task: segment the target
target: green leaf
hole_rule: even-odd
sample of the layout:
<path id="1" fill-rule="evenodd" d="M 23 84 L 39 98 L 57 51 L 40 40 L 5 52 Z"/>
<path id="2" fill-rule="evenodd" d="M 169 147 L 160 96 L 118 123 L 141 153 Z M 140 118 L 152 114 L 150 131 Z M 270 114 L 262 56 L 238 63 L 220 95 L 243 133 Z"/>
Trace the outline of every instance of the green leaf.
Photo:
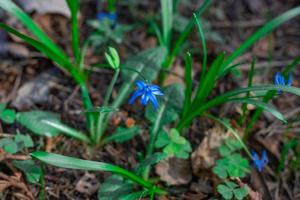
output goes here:
<path id="1" fill-rule="evenodd" d="M 192 58 L 190 53 L 187 53 L 185 57 L 185 77 L 184 77 L 185 82 L 185 86 L 184 103 L 182 116 L 184 116 L 186 115 L 189 108 L 190 108 L 192 97 Z"/>
<path id="2" fill-rule="evenodd" d="M 233 194 L 232 190 L 228 187 L 224 185 L 220 184 L 217 186 L 217 191 L 221 194 L 224 199 L 231 199 L 233 198 Z"/>
<path id="3" fill-rule="evenodd" d="M 141 174 L 143 171 L 144 170 L 149 166 L 153 165 L 159 162 L 165 158 L 166 158 L 166 154 L 158 152 L 157 152 L 153 154 L 148 157 L 141 162 L 140 162 L 135 171 L 137 175 L 141 175 Z"/>
<path id="4" fill-rule="evenodd" d="M 102 106 L 100 107 L 94 107 L 90 109 L 85 110 L 85 112 L 100 113 L 107 114 L 105 113 L 115 112 L 119 110 L 114 107 L 110 106 Z"/>
<path id="5" fill-rule="evenodd" d="M 245 187 L 239 187 L 241 188 L 235 189 L 233 191 L 235 198 L 239 200 L 243 200 L 248 194 L 249 193 L 247 188 Z"/>
<path id="6" fill-rule="evenodd" d="M 236 153 L 233 154 L 228 156 L 224 158 L 220 159 L 216 161 L 216 169 L 212 170 L 221 178 L 224 178 L 224 172 L 221 170 L 225 169 L 229 176 L 233 178 L 238 177 L 242 178 L 243 177 L 245 176 L 248 171 L 249 173 L 250 167 L 247 159 L 243 158 L 240 154 Z"/>
<path id="7" fill-rule="evenodd" d="M 288 11 L 273 19 L 269 22 L 265 24 L 262 28 L 259 29 L 253 34 L 244 42 L 242 43 L 240 47 L 235 50 L 226 60 L 223 64 L 224 69 L 222 74 L 225 74 L 228 70 L 228 65 L 232 62 L 239 56 L 242 54 L 256 42 L 263 37 L 282 24 L 299 15 L 300 13 L 300 7 L 296 7 Z"/>
<path id="8" fill-rule="evenodd" d="M 70 169 L 89 170 L 96 171 L 100 171 L 111 172 L 115 174 L 117 174 L 130 180 L 144 187 L 149 189 L 153 189 L 154 186 L 149 182 L 124 169 L 120 167 L 113 165 L 101 162 L 91 161 L 65 156 L 57 154 L 49 153 L 40 151 L 36 151 L 36 152 L 31 153 L 31 156 L 45 163 L 55 166 Z M 160 194 L 165 194 L 165 191 L 155 187 L 153 192 Z"/>
<path id="9" fill-rule="evenodd" d="M 193 150 L 192 149 L 190 144 L 184 137 L 180 136 L 179 132 L 175 129 L 171 129 L 169 136 L 169 140 L 166 146 L 164 147 L 163 152 L 168 156 L 175 156 L 179 158 L 187 159 L 189 157 L 189 153 Z"/>
<path id="10" fill-rule="evenodd" d="M 61 68 L 67 70 L 78 83 L 81 84 L 85 82 L 86 78 L 86 76 L 80 71 L 72 65 L 72 64 L 64 54 L 55 50 L 51 49 L 50 47 L 45 44 L 27 36 L 8 26 L 2 23 L 0 23 L 0 28 L 1 28 L 10 33 L 22 39 L 23 40 L 27 43 L 31 45 L 38 50 L 43 53 L 53 61 L 57 63 Z"/>
<path id="11" fill-rule="evenodd" d="M 3 138 L 5 139 L 1 139 L 0 142 L 0 149 L 2 148 L 5 152 L 13 154 L 17 152 L 18 151 L 18 147 L 16 142 L 13 139 L 9 138 Z"/>
<path id="12" fill-rule="evenodd" d="M 203 78 L 205 78 L 203 80 L 198 87 L 195 97 L 195 98 L 192 104 L 192 108 L 191 109 L 195 108 L 195 104 L 199 105 L 199 104 L 203 103 L 203 102 L 208 96 L 210 94 L 216 83 L 218 74 L 220 72 L 224 58 L 224 53 L 221 53 L 213 62 L 210 66 L 208 71 Z"/>
<path id="13" fill-rule="evenodd" d="M 80 1 L 78 0 L 67 0 L 67 3 L 69 8 L 71 12 L 71 23 L 72 41 L 72 47 L 74 56 L 76 59 L 76 63 L 79 64 L 80 54 L 80 39 L 78 23 L 78 13 L 80 6 Z"/>
<path id="14" fill-rule="evenodd" d="M 194 12 L 193 15 L 194 19 L 196 22 L 196 26 L 198 30 L 199 33 L 199 37 L 201 41 L 203 57 L 203 61 L 201 69 L 201 74 L 199 82 L 200 86 L 201 85 L 206 73 L 207 57 L 207 51 L 205 37 L 203 29 L 201 24 L 198 18 Z"/>
<path id="15" fill-rule="evenodd" d="M 159 106 L 157 110 L 155 110 L 152 106 L 148 106 L 146 109 L 146 115 L 145 113 L 146 118 L 156 126 L 159 128 L 176 120 L 178 117 L 183 105 L 183 90 L 180 84 L 172 84 L 162 89 L 164 96 L 158 100 L 159 102 Z"/>
<path id="16" fill-rule="evenodd" d="M 225 157 L 229 155 L 233 152 L 233 150 L 224 144 L 222 144 L 218 149 L 221 156 Z"/>
<path id="17" fill-rule="evenodd" d="M 1 112 L 0 116 L 1 120 L 5 123 L 10 124 L 14 123 L 14 122 L 16 118 L 16 114 L 15 110 L 10 109 L 6 109 L 2 112 Z"/>
<path id="18" fill-rule="evenodd" d="M 172 33 L 173 19 L 173 0 L 161 0 L 160 3 L 161 7 L 162 21 L 162 28 L 164 45 L 168 48 L 170 44 L 171 40 Z"/>
<path id="19" fill-rule="evenodd" d="M 23 143 L 24 147 L 29 148 L 29 147 L 33 147 L 34 145 L 34 144 L 31 137 L 29 136 L 31 135 L 25 135 L 18 133 L 17 134 L 15 137 L 15 142 L 18 143 Z"/>
<path id="20" fill-rule="evenodd" d="M 229 188 L 233 189 L 239 186 L 235 183 L 230 181 L 225 181 L 225 183 Z"/>
<path id="21" fill-rule="evenodd" d="M 165 64 L 164 63 L 164 68 L 169 69 L 173 61 L 176 56 L 180 51 L 182 47 L 188 36 L 192 30 L 193 27 L 195 22 L 193 18 L 189 20 L 189 22 L 184 28 L 184 29 L 176 41 L 168 58 Z M 195 12 L 197 18 L 201 16 L 207 9 L 212 3 L 212 1 L 210 0 L 205 0 Z"/>
<path id="22" fill-rule="evenodd" d="M 284 122 L 284 123 L 288 123 L 287 122 L 284 116 L 273 106 L 264 102 L 260 101 L 253 100 L 246 97 L 247 98 L 242 98 L 230 99 L 227 101 L 232 102 L 244 103 L 251 104 L 258 107 L 263 109 L 271 114 L 278 119 Z"/>
<path id="23" fill-rule="evenodd" d="M 89 138 L 83 133 L 64 124 L 59 121 L 58 121 L 51 119 L 43 119 L 41 122 L 47 126 L 53 131 L 62 133 L 68 136 L 78 139 L 87 143 L 89 143 L 91 142 Z"/>
<path id="24" fill-rule="evenodd" d="M 105 181 L 100 185 L 97 196 L 99 200 L 118 200 L 123 196 L 127 195 L 131 193 L 133 189 L 133 184 L 129 182 L 126 182 L 122 176 L 116 175 L 112 175 L 105 179 Z"/>
<path id="25" fill-rule="evenodd" d="M 136 80 L 141 79 L 140 73 L 147 81 L 151 82 L 156 79 L 157 75 L 161 68 L 161 65 L 166 55 L 166 49 L 162 47 L 157 48 L 149 49 L 127 59 L 126 63 L 121 68 L 124 82 L 119 92 L 117 97 L 113 103 L 113 107 L 118 108 L 123 103 L 130 93 L 134 86 Z"/>
<path id="26" fill-rule="evenodd" d="M 171 140 L 170 139 L 168 135 L 165 131 L 160 131 L 158 134 L 155 144 L 156 149 L 157 148 L 161 148 L 165 146 L 170 143 Z"/>
<path id="27" fill-rule="evenodd" d="M 62 50 L 56 45 L 54 43 L 43 31 L 39 28 L 27 14 L 23 11 L 11 0 L 7 0 L 3 1 L 0 1 L 0 7 L 8 12 L 12 15 L 16 17 L 28 30 L 32 33 L 43 43 L 53 50 L 54 50 L 59 53 L 61 53 L 63 54 Z"/>
<path id="28" fill-rule="evenodd" d="M 13 163 L 15 167 L 16 167 L 25 173 L 27 181 L 31 182 L 29 183 L 37 184 L 39 181 L 42 174 L 42 170 L 41 167 L 36 165 L 33 160 L 28 160 L 20 161 L 14 160 Z"/>
<path id="29" fill-rule="evenodd" d="M 60 120 L 58 115 L 51 112 L 37 111 L 30 111 L 28 112 L 22 112 L 17 114 L 17 119 L 16 117 L 17 122 L 28 129 L 34 133 L 38 134 L 38 135 L 50 137 L 57 135 L 60 131 L 44 122 L 46 121 L 50 121 L 56 123 L 60 123 Z"/>
<path id="30" fill-rule="evenodd" d="M 213 167 L 213 171 L 219 178 L 223 179 L 227 178 L 227 173 L 226 168 L 220 165 L 216 165 L 218 166 Z"/>
<path id="31" fill-rule="evenodd" d="M 9 143 L 5 145 L 4 144 L 3 150 L 8 153 L 13 154 L 17 152 L 18 152 L 18 147 L 17 143 L 13 142 Z"/>
<path id="32" fill-rule="evenodd" d="M 6 103 L 0 103 L 0 116 L 2 112 L 3 112 L 7 105 Z"/>
<path id="33" fill-rule="evenodd" d="M 110 66 L 115 70 L 119 69 L 120 65 L 120 59 L 118 53 L 115 48 L 111 47 L 109 47 L 109 51 L 105 53 L 105 57 Z"/>
<path id="34" fill-rule="evenodd" d="M 119 143 L 121 143 L 127 141 L 131 139 L 140 133 L 140 127 L 138 126 L 133 126 L 135 127 L 128 128 L 122 127 L 118 127 L 116 131 L 111 135 L 105 138 L 103 142 L 104 143 L 106 144 L 112 141 Z"/>

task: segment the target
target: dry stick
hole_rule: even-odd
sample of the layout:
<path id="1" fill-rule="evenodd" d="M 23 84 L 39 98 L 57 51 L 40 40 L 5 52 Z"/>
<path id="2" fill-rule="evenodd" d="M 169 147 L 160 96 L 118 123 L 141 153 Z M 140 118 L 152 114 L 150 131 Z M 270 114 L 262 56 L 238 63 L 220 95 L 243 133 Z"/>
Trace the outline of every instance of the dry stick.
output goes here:
<path id="1" fill-rule="evenodd" d="M 3 179 L 5 182 L 4 188 L 1 189 L 5 190 L 7 188 L 12 187 L 16 187 L 24 191 L 25 191 L 26 195 L 31 199 L 34 200 L 34 197 L 32 193 L 29 188 L 28 188 L 24 182 L 20 181 L 20 178 L 16 176 L 8 176 L 5 174 L 1 172 L 0 173 L 0 179 Z"/>
<path id="2" fill-rule="evenodd" d="M 0 154 L 0 162 L 4 161 L 5 160 L 26 160 L 30 159 L 30 156 L 24 155 L 16 155 L 4 153 L 2 154 Z"/>

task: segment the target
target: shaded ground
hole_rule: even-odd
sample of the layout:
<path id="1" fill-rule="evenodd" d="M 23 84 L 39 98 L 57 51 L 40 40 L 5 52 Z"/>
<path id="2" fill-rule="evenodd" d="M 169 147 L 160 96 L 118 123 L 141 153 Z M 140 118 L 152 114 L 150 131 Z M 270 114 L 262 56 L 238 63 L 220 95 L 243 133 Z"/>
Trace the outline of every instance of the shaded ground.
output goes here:
<path id="1" fill-rule="evenodd" d="M 1 102 L 9 102 L 13 108 L 19 88 L 38 77 L 41 73 L 50 74 L 51 88 L 49 93 L 43 101 L 29 105 L 20 105 L 16 107 L 21 111 L 36 109 L 49 110 L 61 114 L 64 122 L 82 130 L 84 129 L 84 117 L 75 113 L 82 108 L 79 90 L 71 79 L 53 66 L 53 64 L 31 48 L 8 36 L 4 32 L 0 32 L 0 44 L 8 46 L 0 51 L 0 96 Z M 215 2 L 203 17 L 211 26 L 213 31 L 219 34 L 224 43 L 208 42 L 209 62 L 221 51 L 231 52 L 237 47 L 256 29 L 270 19 L 291 8 L 300 5 L 298 1 L 258 0 L 228 0 Z M 288 130 L 280 123 L 276 122 L 266 113 L 256 125 L 249 143 L 252 148 L 266 148 L 271 156 L 269 168 L 261 175 L 253 172 L 253 176 L 246 178 L 243 182 L 250 185 L 254 191 L 260 191 L 262 182 L 266 184 L 274 199 L 300 199 L 300 191 L 299 172 L 292 174 L 287 168 L 279 180 L 275 180 L 275 173 L 284 137 L 295 138 L 300 129 L 296 118 L 294 127 Z M 137 152 L 143 152 L 147 139 L 147 123 L 138 119 L 143 119 L 142 106 L 133 107 L 124 106 L 115 118 L 121 118 L 120 124 L 125 124 L 128 117 L 136 120 L 138 124 L 144 125 L 143 134 L 124 144 L 108 144 L 103 149 L 93 150 L 74 140 L 62 136 L 44 141 L 39 148 L 66 155 L 116 164 L 128 169 L 134 168 L 137 163 Z M 296 57 L 300 55 L 300 19 L 299 17 L 283 25 L 267 37 L 259 42 L 247 53 L 239 59 L 250 61 L 254 55 L 257 59 L 256 83 L 271 83 L 274 72 L 290 62 Z M 98 186 L 108 174 L 104 173 L 91 173 L 50 167 L 46 167 L 46 199 L 96 199 Z M 187 184 L 170 188 L 170 196 L 161 199 L 165 200 L 170 199 L 210 199 L 217 195 L 214 189 L 218 180 L 209 170 L 208 173 L 193 174 L 191 181 Z M 42 22 L 48 33 L 69 52 L 71 52 L 69 32 L 66 28 L 68 23 L 67 18 L 58 14 L 46 15 L 34 14 L 36 21 Z M 123 44 L 118 47 L 123 58 L 139 51 L 156 45 L 156 38 L 148 33 L 146 25 L 142 25 L 127 34 Z M 89 88 L 95 105 L 102 104 L 104 93 L 112 75 L 110 71 L 102 69 L 91 75 Z M 159 6 L 159 1 L 144 1 L 139 7 L 136 13 L 132 13 L 125 4 L 120 7 L 120 23 L 132 23 L 134 18 L 141 20 L 146 17 L 146 13 L 156 13 Z M 209 120 L 195 120 L 188 135 L 195 151 L 205 136 L 205 132 L 210 131 L 216 125 Z M 299 98 L 285 93 L 283 98 L 273 101 L 282 113 L 298 117 L 300 110 Z M 242 74 L 238 77 L 230 75 L 218 83 L 217 93 L 247 84 L 247 72 L 250 64 L 246 64 L 241 67 Z M 195 51 L 194 63 L 195 77 L 198 77 L 201 60 L 200 46 L 197 34 L 195 31 L 191 37 L 190 44 Z M 212 111 L 219 116 L 224 116 L 238 119 L 239 106 L 230 104 Z M 95 3 L 91 0 L 82 4 L 82 22 L 96 15 Z M 202 1 L 191 1 L 192 3 L 180 6 L 179 11 L 187 17 Z M 86 65 L 102 61 L 102 57 L 95 54 L 90 51 Z M 3 199 L 14 199 L 13 194 L 21 191 L 13 188 L 3 192 Z M 1 13 L 1 21 L 13 25 L 20 26 L 14 19 Z M 20 127 L 2 125 L 1 132 L 6 133 L 14 133 L 16 129 Z M 78 191 L 80 181 L 91 184 L 84 193 Z M 174 64 L 180 67 L 174 72 L 182 76 L 182 59 L 178 58 Z M 84 22 L 81 29 L 83 38 L 91 31 Z M 293 84 L 299 87 L 299 72 L 297 68 L 293 74 L 295 78 Z M 40 187 L 29 185 L 31 191 L 37 198 Z M 38 137 L 34 137 L 38 144 L 42 142 Z M 114 120 L 112 128 L 112 131 L 117 124 Z"/>

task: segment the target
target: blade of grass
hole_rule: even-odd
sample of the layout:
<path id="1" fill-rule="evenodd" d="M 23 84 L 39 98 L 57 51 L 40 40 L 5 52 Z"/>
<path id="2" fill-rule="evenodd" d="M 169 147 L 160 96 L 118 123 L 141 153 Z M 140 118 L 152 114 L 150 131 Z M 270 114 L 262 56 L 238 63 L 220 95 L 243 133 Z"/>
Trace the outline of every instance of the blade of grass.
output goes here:
<path id="1" fill-rule="evenodd" d="M 39 28 L 27 14 L 23 11 L 11 0 L 4 0 L 0 1 L 0 7 L 7 11 L 8 12 L 12 15 L 16 17 L 24 26 L 40 40 L 43 44 L 47 46 L 55 52 L 62 55 L 65 55 L 65 53 Z"/>
<path id="2" fill-rule="evenodd" d="M 195 98 L 192 104 L 192 108 L 194 108 L 194 106 L 193 106 L 197 101 L 197 104 L 199 104 L 203 102 L 208 96 L 215 85 L 216 83 L 219 72 L 222 68 L 222 64 L 224 60 L 224 53 L 221 53 L 213 62 L 210 67 L 209 70 L 205 76 L 201 85 L 198 85 L 198 88 L 196 93 Z"/>
<path id="3" fill-rule="evenodd" d="M 166 194 L 166 192 L 165 191 L 161 189 L 156 187 L 149 182 L 124 169 L 120 167 L 113 165 L 101 162 L 91 161 L 65 156 L 57 154 L 40 151 L 37 151 L 32 153 L 31 154 L 32 157 L 41 161 L 47 164 L 52 165 L 58 167 L 70 169 L 88 170 L 95 171 L 102 171 L 109 172 L 120 175 L 127 178 L 132 181 L 150 190 L 154 188 L 156 193 L 161 194 Z"/>
<path id="4" fill-rule="evenodd" d="M 206 42 L 204 32 L 202 27 L 195 13 L 193 13 L 194 20 L 196 21 L 196 26 L 198 30 L 199 34 L 199 37 L 201 42 L 203 54 L 203 58 L 201 70 L 201 74 L 200 78 L 199 85 L 202 85 L 202 82 L 206 73 L 207 57 L 207 53 Z"/>
<path id="5" fill-rule="evenodd" d="M 249 150 L 241 138 L 238 132 L 236 131 L 235 130 L 230 124 L 227 120 L 219 118 L 216 117 L 211 115 L 206 115 L 210 118 L 218 122 L 227 128 L 240 143 L 247 154 L 250 158 L 252 158 L 251 154 Z"/>
<path id="6" fill-rule="evenodd" d="M 235 98 L 233 99 L 228 99 L 228 102 L 233 102 L 242 103 L 251 104 L 271 113 L 273 116 L 282 121 L 285 123 L 287 123 L 287 122 L 284 116 L 273 106 L 264 102 L 251 99 L 247 98 Z"/>
<path id="7" fill-rule="evenodd" d="M 91 142 L 89 138 L 84 134 L 66 125 L 61 123 L 57 123 L 49 120 L 43 120 L 44 123 L 47 124 L 52 127 L 58 130 L 64 134 L 71 137 L 78 139 L 86 143 L 90 143 Z"/>
<path id="8" fill-rule="evenodd" d="M 182 116 L 184 116 L 186 115 L 189 108 L 190 108 L 192 96 L 192 58 L 190 53 L 188 52 L 185 57 L 185 88 L 184 103 Z"/>
<path id="9" fill-rule="evenodd" d="M 69 8 L 71 12 L 71 23 L 72 41 L 72 46 L 73 52 L 76 62 L 77 65 L 79 65 L 80 61 L 80 39 L 78 23 L 78 13 L 80 5 L 80 1 L 78 0 L 66 0 Z"/>
<path id="10" fill-rule="evenodd" d="M 251 65 L 251 68 L 248 74 L 248 87 L 251 87 L 252 85 L 254 73 L 254 69 L 256 64 L 256 58 L 253 58 Z M 243 124 L 245 122 L 247 109 L 247 104 L 243 104 L 242 107 L 242 115 L 240 119 L 240 123 Z M 250 94 L 250 92 L 247 92 L 246 97 L 247 98 L 249 98 Z"/>
<path id="11" fill-rule="evenodd" d="M 162 27 L 163 39 L 165 47 L 169 49 L 172 35 L 173 17 L 173 0 L 161 0 L 160 2 L 161 6 L 162 22 Z"/>
<path id="12" fill-rule="evenodd" d="M 236 97 L 238 95 L 244 94 L 248 92 L 255 91 L 280 91 L 287 92 L 300 96 L 300 88 L 289 86 L 268 85 L 259 85 L 255 86 L 243 88 L 241 88 L 234 90 L 230 91 L 218 96 L 211 100 L 205 103 L 201 103 L 195 102 L 194 106 L 186 117 L 181 119 L 176 128 L 180 131 L 181 130 L 185 127 L 191 123 L 194 118 L 202 114 L 207 110 L 213 107 L 217 106 L 226 102 L 230 101 L 230 98 Z"/>
<path id="13" fill-rule="evenodd" d="M 296 7 L 282 14 L 269 22 L 259 29 L 253 34 L 244 42 L 242 43 L 240 47 L 235 50 L 225 61 L 223 64 L 224 69 L 221 74 L 226 74 L 228 71 L 228 65 L 230 65 L 236 58 L 242 54 L 249 48 L 257 41 L 263 37 L 282 24 L 299 15 L 300 13 L 300 7 Z"/>
<path id="14" fill-rule="evenodd" d="M 190 33 L 194 25 L 194 20 L 193 17 L 185 27 L 183 31 L 180 35 L 179 38 L 177 38 L 173 48 L 171 52 L 164 62 L 163 67 L 165 69 L 169 69 L 173 62 L 175 57 L 176 57 L 180 50 L 183 44 Z M 195 15 L 196 13 L 197 18 L 202 15 L 211 4 L 212 2 L 212 0 L 205 0 L 201 6 L 196 10 Z M 164 71 L 161 75 L 161 78 L 162 82 L 165 78 L 166 74 Z"/>
<path id="15" fill-rule="evenodd" d="M 29 37 L 6 25 L 2 23 L 0 23 L 0 28 L 20 38 L 37 49 L 38 50 L 43 53 L 52 60 L 56 62 L 61 68 L 62 69 L 64 69 L 69 72 L 74 79 L 80 84 L 85 82 L 86 78 L 84 74 L 74 67 L 73 66 L 66 57 L 62 54 L 57 53 L 57 51 L 54 51 L 46 45 Z"/>

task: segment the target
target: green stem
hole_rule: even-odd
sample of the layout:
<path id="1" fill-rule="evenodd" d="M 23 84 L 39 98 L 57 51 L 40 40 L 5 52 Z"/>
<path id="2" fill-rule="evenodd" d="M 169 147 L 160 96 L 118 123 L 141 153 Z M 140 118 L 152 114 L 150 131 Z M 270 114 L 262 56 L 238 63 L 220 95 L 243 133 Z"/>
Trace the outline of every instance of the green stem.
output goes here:
<path id="1" fill-rule="evenodd" d="M 153 153 L 155 143 L 160 127 L 160 123 L 163 116 L 164 111 L 166 108 L 166 104 L 163 104 L 160 109 L 160 111 L 157 115 L 157 119 L 156 119 L 151 132 L 150 134 L 150 138 L 146 151 L 146 158 L 152 155 Z M 148 166 L 143 173 L 143 175 L 144 179 L 148 179 L 150 170 L 151 168 L 152 167 Z"/>
<path id="2" fill-rule="evenodd" d="M 84 108 L 85 110 L 89 110 L 93 108 L 93 104 L 89 95 L 87 88 L 85 84 L 81 84 L 80 87 L 82 95 L 82 99 Z M 87 123 L 88 130 L 90 131 L 91 138 L 93 138 L 93 136 L 95 133 L 95 126 L 94 128 L 95 119 L 91 112 L 84 112 L 86 113 Z"/>
<path id="3" fill-rule="evenodd" d="M 104 101 L 103 106 L 107 106 L 109 102 L 110 97 L 111 97 L 114 86 L 119 76 L 121 70 L 117 69 L 114 74 L 112 81 L 111 81 L 107 91 L 105 97 Z M 102 137 L 105 129 L 106 127 L 106 125 L 104 129 L 103 124 L 105 119 L 105 115 L 100 113 L 100 116 L 98 117 L 96 137 L 95 140 L 97 144 L 99 144 Z"/>
<path id="4" fill-rule="evenodd" d="M 42 174 L 41 172 L 40 182 L 41 186 L 40 187 L 40 200 L 44 200 L 45 198 L 45 187 L 44 172 L 45 172 L 44 169 L 44 163 L 41 163 L 41 170 Z"/>

